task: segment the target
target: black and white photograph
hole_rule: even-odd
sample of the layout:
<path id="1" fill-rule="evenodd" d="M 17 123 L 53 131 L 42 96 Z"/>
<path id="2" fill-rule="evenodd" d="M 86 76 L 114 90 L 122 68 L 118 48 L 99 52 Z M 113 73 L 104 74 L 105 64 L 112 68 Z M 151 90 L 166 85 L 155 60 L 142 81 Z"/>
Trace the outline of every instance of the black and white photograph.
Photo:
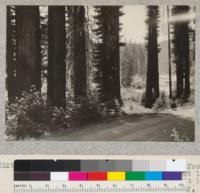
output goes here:
<path id="1" fill-rule="evenodd" d="M 6 126 L 5 133 L 6 140 L 13 141 L 39 141 L 121 141 L 194 142 L 195 138 L 195 6 L 189 5 L 125 5 L 121 6 L 79 5 L 46 5 L 42 6 L 36 5 L 8 5 L 6 15 L 6 38 L 5 115 Z"/>

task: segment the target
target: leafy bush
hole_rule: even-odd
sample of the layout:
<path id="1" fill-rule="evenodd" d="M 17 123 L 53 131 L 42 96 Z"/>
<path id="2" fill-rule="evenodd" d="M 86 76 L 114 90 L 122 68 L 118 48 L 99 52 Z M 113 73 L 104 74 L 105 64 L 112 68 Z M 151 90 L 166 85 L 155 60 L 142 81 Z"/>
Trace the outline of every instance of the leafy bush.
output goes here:
<path id="1" fill-rule="evenodd" d="M 46 106 L 39 92 L 33 87 L 32 87 L 30 91 L 31 92 L 23 92 L 21 98 L 16 100 L 16 102 L 11 104 L 7 104 L 6 107 L 6 122 L 7 128 L 6 132 L 7 136 L 9 136 L 17 140 L 21 139 L 30 138 L 37 138 L 41 136 L 47 131 L 48 131 L 49 116 Z"/>
<path id="2" fill-rule="evenodd" d="M 99 102 L 94 96 L 90 96 L 90 98 L 81 98 L 75 102 L 74 102 L 73 98 L 67 98 L 66 108 L 58 107 L 52 107 L 47 105 L 45 101 L 46 101 L 36 89 L 33 86 L 30 92 L 23 92 L 21 97 L 11 104 L 6 104 L 6 126 L 7 124 L 6 134 L 10 139 L 21 140 L 32 138 L 38 138 L 45 134 L 45 133 L 76 126 L 81 126 L 107 118 L 115 116 L 120 112 L 119 107 L 115 101 L 113 107 L 113 103 L 104 104 Z"/>
<path id="3" fill-rule="evenodd" d="M 58 107 L 54 107 L 52 108 L 51 109 L 50 113 L 51 123 L 52 123 L 49 128 L 50 132 L 51 131 L 58 129 L 65 128 L 65 129 L 70 127 L 71 116 L 70 111 L 68 111 L 65 109 L 61 107 L 60 108 Z"/>
<path id="4" fill-rule="evenodd" d="M 165 93 L 166 92 L 161 92 L 160 95 L 160 97 L 156 99 L 155 103 L 153 105 L 153 110 L 157 110 L 155 111 L 159 110 L 162 110 L 169 109 L 169 100 Z"/>
<path id="5" fill-rule="evenodd" d="M 94 100 L 91 100 L 91 101 L 86 98 L 79 98 L 74 105 L 72 110 L 71 113 L 71 125 L 79 126 L 86 125 L 86 124 L 100 120 L 102 117 L 102 110 L 101 105 L 99 105 L 98 101 Z"/>

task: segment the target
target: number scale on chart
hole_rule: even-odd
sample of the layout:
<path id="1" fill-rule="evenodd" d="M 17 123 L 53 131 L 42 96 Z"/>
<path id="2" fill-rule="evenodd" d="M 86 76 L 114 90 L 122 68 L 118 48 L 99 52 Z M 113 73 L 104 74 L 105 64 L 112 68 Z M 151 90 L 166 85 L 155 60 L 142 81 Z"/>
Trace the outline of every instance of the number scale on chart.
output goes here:
<path id="1" fill-rule="evenodd" d="M 161 182 L 148 182 L 150 183 L 144 182 L 139 181 L 137 182 L 97 182 L 99 183 L 93 182 L 83 182 L 85 183 L 77 182 L 66 183 L 64 182 L 15 182 L 14 189 L 14 193 L 91 193 L 95 192 L 100 193 L 155 193 L 185 193 L 190 191 L 190 188 L 186 186 L 186 185 L 185 181 L 175 182 L 169 182 L 165 183 Z"/>

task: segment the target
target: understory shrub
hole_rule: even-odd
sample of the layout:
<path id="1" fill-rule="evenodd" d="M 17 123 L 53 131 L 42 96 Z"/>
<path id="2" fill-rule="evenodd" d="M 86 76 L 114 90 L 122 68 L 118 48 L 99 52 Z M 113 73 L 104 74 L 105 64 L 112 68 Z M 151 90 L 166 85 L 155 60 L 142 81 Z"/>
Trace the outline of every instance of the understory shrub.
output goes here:
<path id="1" fill-rule="evenodd" d="M 152 109 L 157 111 L 162 110 L 169 109 L 169 102 L 168 95 L 167 97 L 164 91 L 162 93 L 161 91 L 159 98 L 156 99 L 155 104 L 154 102 Z"/>
<path id="2" fill-rule="evenodd" d="M 72 116 L 73 124 L 85 125 L 89 123 L 96 122 L 102 120 L 109 119 L 113 117 L 115 117 L 119 115 L 121 111 L 120 108 L 120 102 L 119 104 L 118 100 L 109 100 L 105 102 L 101 102 L 97 96 L 98 96 L 95 92 L 93 93 L 91 92 L 90 94 L 89 92 L 87 98 L 79 98 L 74 105 L 74 108 L 72 112 L 73 113 Z"/>
<path id="3" fill-rule="evenodd" d="M 50 107 L 48 108 L 52 110 L 49 110 L 50 118 L 51 125 L 49 126 L 49 130 L 52 131 L 56 131 L 54 130 L 63 128 L 65 129 L 70 127 L 71 116 L 70 111 L 68 111 L 65 109 L 61 107 Z M 69 107 L 72 104 L 68 104 Z"/>
<path id="4" fill-rule="evenodd" d="M 29 92 L 23 92 L 21 97 L 14 102 L 6 105 L 6 124 L 7 128 L 6 130 L 6 134 L 10 139 L 21 140 L 33 138 L 38 138 L 43 136 L 46 132 L 50 132 L 55 131 L 61 129 L 66 129 L 70 127 L 83 126 L 93 122 L 99 121 L 99 120 L 115 116 L 120 112 L 119 104 L 110 102 L 104 103 L 100 103 L 95 97 L 91 98 L 80 98 L 74 102 L 73 97 L 67 98 L 66 108 L 58 107 L 52 107 L 47 105 L 46 101 L 36 89 L 33 86 Z"/>
<path id="5" fill-rule="evenodd" d="M 6 104 L 6 127 L 7 125 L 6 134 L 9 139 L 20 140 L 42 137 L 45 133 L 76 126 L 82 126 L 90 123 L 95 122 L 108 117 L 115 116 L 119 109 L 115 107 L 115 109 L 107 108 L 108 104 L 101 104 L 96 98 L 90 99 L 82 98 L 74 104 L 73 98 L 67 98 L 66 108 L 58 107 L 54 107 L 48 106 L 46 102 L 39 92 L 38 92 L 33 86 L 29 92 L 23 92 L 20 98 L 15 100 L 15 102 Z"/>
<path id="6" fill-rule="evenodd" d="M 80 126 L 85 125 L 92 122 L 92 121 L 96 121 L 99 117 L 100 119 L 100 114 L 98 110 L 98 105 L 96 105 L 95 101 L 94 103 L 90 102 L 85 98 L 79 98 L 74 105 L 74 106 L 71 112 L 71 125 L 76 126 Z"/>
<path id="7" fill-rule="evenodd" d="M 47 109 L 45 104 L 39 92 L 33 87 L 32 87 L 30 91 L 31 92 L 23 92 L 21 97 L 11 104 L 6 104 L 6 125 L 7 127 L 6 132 L 7 136 L 9 136 L 17 140 L 21 139 L 30 138 L 37 138 L 43 135 L 48 129 L 49 117 Z"/>

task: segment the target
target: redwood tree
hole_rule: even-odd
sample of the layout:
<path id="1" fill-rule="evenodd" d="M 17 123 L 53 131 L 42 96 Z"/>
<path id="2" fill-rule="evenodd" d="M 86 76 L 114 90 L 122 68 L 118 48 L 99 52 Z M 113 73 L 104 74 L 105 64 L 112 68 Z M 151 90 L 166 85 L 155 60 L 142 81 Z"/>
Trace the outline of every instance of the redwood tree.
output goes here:
<path id="1" fill-rule="evenodd" d="M 172 79 L 171 64 L 171 42 L 170 35 L 171 33 L 170 28 L 171 30 L 170 26 L 171 27 L 169 18 L 170 16 L 170 8 L 168 4 L 167 9 L 168 25 L 168 54 L 169 70 L 169 98 L 172 99 Z"/>
<path id="2" fill-rule="evenodd" d="M 18 95 L 21 95 L 22 90 L 23 91 L 29 91 L 31 85 L 34 85 L 39 92 L 41 88 L 41 65 L 40 42 L 40 25 L 39 6 L 16 6 L 16 80 Z"/>
<path id="3" fill-rule="evenodd" d="M 187 21 L 178 21 L 174 23 L 174 35 L 173 39 L 174 49 L 175 60 L 176 68 L 176 79 L 177 77 L 176 84 L 176 97 L 178 98 L 182 98 L 187 101 L 188 98 L 190 94 L 190 70 L 189 53 L 190 53 L 189 49 L 190 45 L 189 38 L 190 34 L 189 21 L 185 20 Z M 190 10 L 190 6 L 174 6 L 172 10 L 173 15 L 177 15 L 186 13 Z"/>
<path id="4" fill-rule="evenodd" d="M 115 99 L 121 104 L 120 85 L 120 60 L 119 56 L 120 40 L 119 35 L 120 27 L 119 18 L 122 14 L 120 10 L 120 6 L 99 6 L 95 8 L 96 14 L 95 18 L 97 26 L 95 32 L 99 39 L 99 41 L 96 46 L 95 51 L 95 64 L 97 69 L 96 71 L 95 80 L 98 85 L 98 89 L 99 97 L 102 102 L 109 102 L 114 103 Z"/>
<path id="5" fill-rule="evenodd" d="M 66 88 L 66 65 L 65 61 L 66 53 L 66 43 L 65 38 L 66 40 L 65 27 L 65 7 L 63 6 L 49 6 L 48 11 L 48 73 L 47 78 L 48 82 L 47 91 L 47 96 L 48 104 L 52 105 L 53 106 L 61 107 L 65 108 L 66 102 L 66 96 L 65 92 Z"/>
<path id="6" fill-rule="evenodd" d="M 15 38 L 15 8 L 10 6 L 7 6 L 7 32 L 6 51 L 6 66 L 7 76 L 6 83 L 8 95 L 8 101 L 11 102 L 13 101 L 16 95 L 16 83 L 15 79 L 16 63 L 15 64 L 16 59 L 15 55 L 16 51 Z"/>
<path id="7" fill-rule="evenodd" d="M 146 22 L 148 27 L 147 42 L 147 51 L 148 53 L 147 58 L 148 56 L 147 63 L 147 69 L 146 88 L 146 96 L 145 105 L 147 108 L 151 108 L 157 97 L 158 99 L 159 95 L 159 79 L 158 60 L 159 47 L 158 44 L 158 36 L 159 8 L 158 6 L 148 6 L 147 9 L 147 15 L 148 17 Z"/>
<path id="8" fill-rule="evenodd" d="M 69 5 L 68 10 L 69 21 L 71 21 L 72 28 L 71 28 L 73 47 L 71 51 L 73 51 L 73 55 L 72 53 L 73 58 L 72 63 L 73 61 L 73 80 L 74 96 L 75 102 L 80 102 L 80 99 L 82 99 L 86 98 L 87 94 L 87 85 L 86 64 L 86 41 L 85 24 L 86 20 L 85 19 L 85 10 L 84 6 L 70 6 Z"/>

